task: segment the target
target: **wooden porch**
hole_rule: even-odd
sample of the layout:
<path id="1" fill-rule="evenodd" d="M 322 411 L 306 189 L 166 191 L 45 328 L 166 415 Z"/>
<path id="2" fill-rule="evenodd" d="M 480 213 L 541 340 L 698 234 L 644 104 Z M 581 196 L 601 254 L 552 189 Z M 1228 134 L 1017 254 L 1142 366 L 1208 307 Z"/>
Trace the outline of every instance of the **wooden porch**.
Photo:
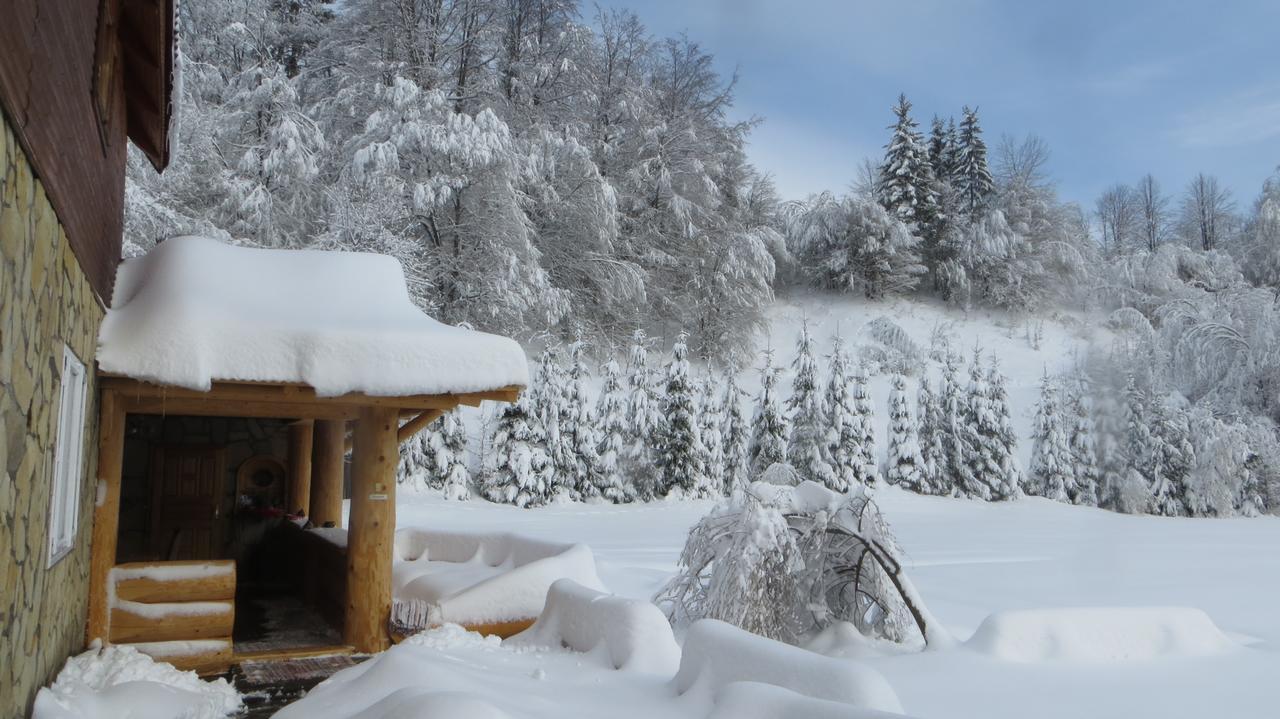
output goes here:
<path id="1" fill-rule="evenodd" d="M 322 398 L 309 386 L 287 383 L 215 382 L 207 393 L 105 374 L 99 376 L 101 389 L 98 482 L 93 524 L 89 611 L 85 639 L 133 644 L 180 667 L 214 674 L 241 660 L 269 658 L 261 652 L 236 654 L 232 640 L 238 566 L 230 560 L 117 563 L 126 422 L 130 415 L 173 415 L 207 417 L 288 419 L 287 507 L 304 510 L 313 525 L 343 527 L 344 455 L 351 451 L 351 500 L 345 550 L 289 523 L 275 543 L 289 558 L 287 580 L 340 630 L 341 643 L 330 647 L 284 648 L 276 652 L 283 657 L 321 652 L 378 652 L 389 646 L 392 547 L 395 524 L 395 491 L 399 444 L 457 405 L 477 406 L 484 400 L 514 402 L 521 388 L 513 386 L 478 393 L 384 397 L 356 393 Z"/>

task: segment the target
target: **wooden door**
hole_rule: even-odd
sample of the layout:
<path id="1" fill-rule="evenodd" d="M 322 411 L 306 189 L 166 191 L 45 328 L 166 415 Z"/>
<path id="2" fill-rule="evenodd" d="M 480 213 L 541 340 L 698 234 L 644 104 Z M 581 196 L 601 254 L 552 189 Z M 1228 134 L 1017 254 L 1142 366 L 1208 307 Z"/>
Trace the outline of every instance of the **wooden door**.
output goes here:
<path id="1" fill-rule="evenodd" d="M 151 467 L 151 479 L 153 491 L 151 542 L 152 555 L 161 560 L 202 560 L 222 558 L 225 520 L 221 506 L 225 478 L 224 451 L 220 448 L 176 446 L 162 446 L 155 449 Z"/>

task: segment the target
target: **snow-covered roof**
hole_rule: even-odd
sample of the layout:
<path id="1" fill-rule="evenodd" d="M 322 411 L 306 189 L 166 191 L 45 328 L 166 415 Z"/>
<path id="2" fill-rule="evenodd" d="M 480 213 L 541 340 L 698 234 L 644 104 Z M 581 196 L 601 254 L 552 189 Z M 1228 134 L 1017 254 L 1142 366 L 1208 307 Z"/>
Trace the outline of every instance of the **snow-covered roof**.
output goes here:
<path id="1" fill-rule="evenodd" d="M 322 397 L 358 392 L 379 396 L 481 392 L 528 383 L 528 365 L 522 348 L 512 339 L 442 324 L 423 313 L 410 300 L 401 266 L 391 257 L 367 253 L 263 249 L 234 246 L 207 237 L 189 236 L 167 240 L 142 257 L 125 261 L 118 270 L 113 300 L 100 330 L 98 360 L 102 371 L 161 384 L 207 391 L 214 380 L 309 384 Z"/>

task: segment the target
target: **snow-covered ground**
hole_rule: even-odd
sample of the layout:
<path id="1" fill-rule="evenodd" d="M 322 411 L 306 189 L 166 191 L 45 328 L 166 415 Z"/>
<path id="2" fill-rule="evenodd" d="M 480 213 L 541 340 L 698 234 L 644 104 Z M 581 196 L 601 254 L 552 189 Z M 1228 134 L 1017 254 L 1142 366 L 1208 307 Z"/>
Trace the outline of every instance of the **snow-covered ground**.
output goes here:
<path id="1" fill-rule="evenodd" d="M 1270 517 L 1254 519 L 1176 519 L 1128 516 L 1030 498 L 1001 504 L 919 496 L 889 488 L 878 499 L 904 547 L 911 577 L 938 618 L 959 640 L 967 640 L 987 616 L 997 611 L 1071 607 L 1192 607 L 1204 610 L 1232 641 L 1228 650 L 1177 656 L 1098 659 L 1063 651 L 1045 661 L 1015 661 L 962 645 L 952 649 L 900 655 L 844 648 L 887 676 L 908 714 L 921 717 L 1195 717 L 1272 717 L 1277 709 L 1273 678 L 1280 675 L 1280 551 L 1280 520 Z M 632 506 L 572 505 L 523 510 L 479 501 L 448 502 L 428 494 L 400 497 L 398 525 L 453 529 L 493 529 L 564 541 L 581 541 L 594 548 L 602 580 L 615 593 L 647 599 L 674 570 L 687 528 L 711 507 L 711 502 L 658 503 Z M 1155 649 L 1177 649 L 1172 635 Z M 639 684 L 657 692 L 657 684 L 646 678 Z"/>

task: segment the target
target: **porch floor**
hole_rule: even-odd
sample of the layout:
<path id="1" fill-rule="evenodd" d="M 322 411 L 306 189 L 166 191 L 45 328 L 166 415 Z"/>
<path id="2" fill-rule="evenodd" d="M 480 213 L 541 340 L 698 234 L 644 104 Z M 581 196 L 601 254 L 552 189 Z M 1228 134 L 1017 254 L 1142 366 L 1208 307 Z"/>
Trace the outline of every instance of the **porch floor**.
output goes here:
<path id="1" fill-rule="evenodd" d="M 284 707 L 300 699 L 316 685 L 339 671 L 354 666 L 367 659 L 367 655 L 336 654 L 332 655 L 283 660 L 242 661 L 225 676 L 244 697 L 245 709 L 238 715 L 238 719 L 256 719 L 270 717 Z"/>
<path id="2" fill-rule="evenodd" d="M 250 587 L 245 587 L 237 599 L 235 623 L 233 635 L 235 655 L 242 655 L 337 646 L 342 644 L 342 637 L 315 610 L 293 595 L 276 591 L 255 591 Z"/>

